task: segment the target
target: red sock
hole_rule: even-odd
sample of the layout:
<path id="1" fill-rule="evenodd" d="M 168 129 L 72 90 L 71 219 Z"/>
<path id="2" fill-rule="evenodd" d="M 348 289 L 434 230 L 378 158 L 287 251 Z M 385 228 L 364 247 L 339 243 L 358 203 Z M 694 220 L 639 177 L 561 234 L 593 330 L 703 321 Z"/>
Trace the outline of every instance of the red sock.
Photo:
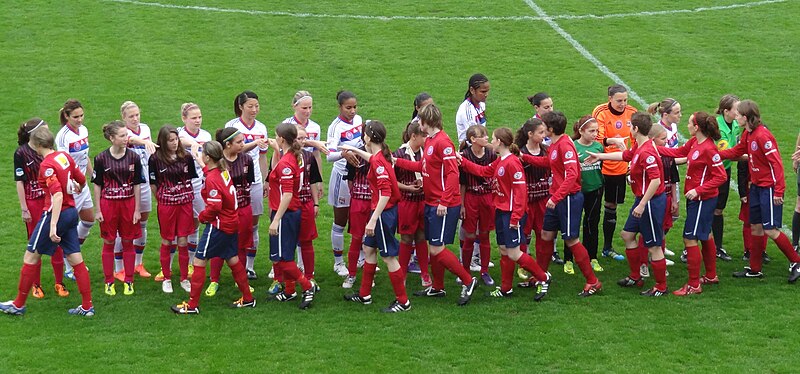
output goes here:
<path id="1" fill-rule="evenodd" d="M 75 265 L 74 264 L 73 269 L 79 291 L 81 295 L 82 301 L 82 309 L 87 310 L 93 306 L 91 292 L 91 284 L 89 275 L 88 270 L 83 262 L 80 263 Z"/>
<path id="2" fill-rule="evenodd" d="M 238 248 L 237 252 L 237 256 L 238 258 L 240 263 L 245 264 L 246 264 L 248 250 L 244 248 Z"/>
<path id="3" fill-rule="evenodd" d="M 716 246 L 713 237 L 709 237 L 709 240 L 701 241 L 702 249 L 702 256 L 705 269 L 705 276 L 712 279 L 717 276 L 716 267 Z"/>
<path id="4" fill-rule="evenodd" d="M 35 266 L 34 271 L 33 278 L 34 282 L 33 284 L 38 286 L 41 287 L 41 270 L 42 262 L 40 258 L 39 264 Z"/>
<path id="5" fill-rule="evenodd" d="M 436 256 L 431 255 L 430 258 L 432 281 L 432 288 L 438 290 L 444 290 L 444 267 L 438 260 Z"/>
<path id="6" fill-rule="evenodd" d="M 211 282 L 220 283 L 221 270 L 225 261 L 220 258 L 216 257 L 211 259 L 210 260 L 210 278 Z"/>
<path id="7" fill-rule="evenodd" d="M 102 248 L 102 253 L 101 255 L 103 272 L 104 276 L 104 282 L 107 284 L 114 282 L 114 261 L 115 257 L 114 250 L 114 243 L 108 244 L 104 242 Z"/>
<path id="8" fill-rule="evenodd" d="M 244 264 L 240 261 L 233 265 L 228 264 L 232 272 L 233 278 L 239 289 L 242 294 L 243 300 L 246 302 L 252 301 L 253 297 L 251 293 Z"/>
<path id="9" fill-rule="evenodd" d="M 794 249 L 789 238 L 782 232 L 780 232 L 778 237 L 774 241 L 778 247 L 784 254 L 791 263 L 796 263 L 800 262 L 800 256 Z"/>
<path id="10" fill-rule="evenodd" d="M 427 242 L 423 241 L 419 242 L 415 242 L 415 245 L 414 245 L 417 258 L 421 273 L 421 276 L 430 276 L 429 271 L 429 255 Z"/>
<path id="11" fill-rule="evenodd" d="M 285 262 L 281 261 L 279 262 L 275 262 L 273 265 L 276 270 L 275 275 L 276 273 L 276 280 L 278 280 L 278 274 L 280 274 L 280 282 L 284 283 L 284 292 L 289 295 L 296 293 L 296 281 L 293 279 L 288 279 L 288 276 L 285 275 Z"/>
<path id="12" fill-rule="evenodd" d="M 645 265 L 645 267 L 648 263 L 649 256 L 649 252 L 647 248 L 645 247 L 644 242 L 642 235 L 639 235 L 639 240 L 638 242 L 639 246 L 637 249 L 639 254 L 638 257 L 639 262 L 638 266 Z"/>
<path id="13" fill-rule="evenodd" d="M 357 273 L 357 267 L 363 240 L 362 238 L 353 236 L 351 239 L 350 245 L 348 251 L 348 266 L 349 276 L 355 277 Z"/>
<path id="14" fill-rule="evenodd" d="M 543 271 L 548 272 L 549 266 L 554 249 L 554 240 L 540 240 L 537 236 L 536 251 L 536 261 L 539 266 Z"/>
<path id="15" fill-rule="evenodd" d="M 312 241 L 305 241 L 300 243 L 301 253 L 302 258 L 304 266 L 304 274 L 306 278 L 310 280 L 314 278 L 315 264 L 315 256 L 314 249 Z"/>
<path id="16" fill-rule="evenodd" d="M 588 284 L 594 284 L 598 282 L 598 280 L 595 275 L 592 269 L 587 250 L 579 241 L 576 244 L 570 247 L 573 254 L 574 259 L 576 263 L 579 267 Z"/>
<path id="17" fill-rule="evenodd" d="M 637 280 L 641 279 L 640 268 L 641 261 L 640 260 L 640 254 L 638 246 L 637 248 L 626 249 L 626 256 L 629 267 L 630 272 L 628 276 L 629 278 Z"/>
<path id="18" fill-rule="evenodd" d="M 24 262 L 20 272 L 20 281 L 18 287 L 18 294 L 13 303 L 16 307 L 20 308 L 25 306 L 27 298 L 33 284 L 35 271 L 35 267 L 41 264 L 37 265 L 25 264 Z"/>
<path id="19" fill-rule="evenodd" d="M 401 270 L 403 269 L 399 269 L 393 272 L 389 272 L 389 275 L 396 298 L 399 303 L 404 304 L 408 302 L 408 299 L 405 286 L 405 274 Z"/>
<path id="20" fill-rule="evenodd" d="M 463 268 L 454 254 L 445 248 L 439 254 L 435 256 L 440 264 L 454 274 L 459 277 L 464 285 L 468 285 L 472 280 L 472 278 L 469 272 Z M 470 254 L 471 257 L 471 251 Z"/>
<path id="21" fill-rule="evenodd" d="M 528 243 L 523 241 L 520 245 L 520 251 L 523 253 L 528 253 Z"/>
<path id="22" fill-rule="evenodd" d="M 464 269 L 468 272 L 470 272 L 470 268 L 471 262 L 473 256 L 472 256 L 474 249 L 475 238 L 470 238 L 464 237 L 466 238 L 462 241 L 461 252 L 461 263 Z"/>
<path id="23" fill-rule="evenodd" d="M 666 261 L 663 257 L 662 259 L 658 260 L 650 261 L 653 268 L 654 277 L 656 282 L 655 286 L 657 290 L 664 292 L 667 290 Z"/>
<path id="24" fill-rule="evenodd" d="M 742 233 L 744 250 L 745 252 L 749 252 L 751 250 L 752 246 L 752 233 L 750 225 L 746 223 L 742 225 Z"/>
<path id="25" fill-rule="evenodd" d="M 274 280 L 279 282 L 282 283 L 284 282 L 283 270 L 279 262 L 274 262 L 273 264 L 274 276 Z"/>
<path id="26" fill-rule="evenodd" d="M 311 283 L 304 276 L 299 270 L 299 269 L 294 261 L 284 261 L 282 265 L 283 274 L 287 282 L 292 281 L 299 283 L 304 291 L 311 288 Z"/>
<path id="27" fill-rule="evenodd" d="M 206 274 L 205 266 L 199 266 L 195 265 L 193 274 L 191 280 L 190 298 L 188 303 L 190 308 L 195 308 L 198 306 L 201 292 L 205 282 Z M 218 258 L 215 258 L 210 261 L 218 260 L 222 260 Z"/>
<path id="28" fill-rule="evenodd" d="M 758 236 L 752 234 L 752 239 L 753 239 L 750 250 L 750 267 L 752 272 L 759 272 L 762 270 L 762 266 L 763 254 L 766 248 L 765 241 L 766 235 Z"/>
<path id="29" fill-rule="evenodd" d="M 162 243 L 160 247 L 160 254 L 159 258 L 161 266 L 161 270 L 166 281 L 171 278 L 171 265 L 170 267 L 171 259 L 171 245 L 166 243 L 166 245 Z"/>
<path id="30" fill-rule="evenodd" d="M 125 282 L 133 282 L 134 273 L 135 267 L 135 259 L 136 253 L 132 241 L 126 240 L 121 240 L 121 242 L 123 253 L 123 261 L 125 277 Z"/>
<path id="31" fill-rule="evenodd" d="M 408 271 L 408 267 L 413 249 L 413 245 L 409 243 L 402 243 L 402 241 L 399 245 L 399 249 L 398 260 L 400 267 L 404 274 Z"/>
<path id="32" fill-rule="evenodd" d="M 377 265 L 365 262 L 362 268 L 362 277 L 360 289 L 359 294 L 362 297 L 370 296 L 371 294 L 372 284 L 374 280 L 375 270 Z"/>
<path id="33" fill-rule="evenodd" d="M 188 277 L 189 255 L 188 246 L 178 246 L 178 258 L 179 266 L 180 280 L 183 281 L 187 279 Z"/>
<path id="34" fill-rule="evenodd" d="M 51 258 L 51 263 L 53 268 L 55 284 L 63 284 L 64 268 L 64 257 L 63 250 L 59 245 L 55 250 L 55 251 Z"/>
<path id="35" fill-rule="evenodd" d="M 534 259 L 524 252 L 517 262 L 521 267 L 529 272 L 539 281 L 546 281 L 547 277 L 546 273 L 540 268 Z M 512 274 L 513 272 L 513 265 L 512 267 Z"/>
<path id="36" fill-rule="evenodd" d="M 481 273 L 488 273 L 488 265 L 490 261 L 491 251 L 491 245 L 489 236 L 489 232 L 483 232 L 479 234 L 480 246 L 480 251 Z"/>
<path id="37" fill-rule="evenodd" d="M 702 256 L 700 250 L 698 246 L 694 245 L 694 246 L 686 246 L 687 254 L 687 266 L 689 278 L 688 283 L 691 286 L 696 288 L 700 286 L 700 265 L 702 261 Z"/>
<path id="38" fill-rule="evenodd" d="M 506 292 L 510 291 L 513 286 L 513 278 L 514 274 L 515 264 L 507 255 L 501 255 L 500 263 L 501 273 L 501 291 Z"/>

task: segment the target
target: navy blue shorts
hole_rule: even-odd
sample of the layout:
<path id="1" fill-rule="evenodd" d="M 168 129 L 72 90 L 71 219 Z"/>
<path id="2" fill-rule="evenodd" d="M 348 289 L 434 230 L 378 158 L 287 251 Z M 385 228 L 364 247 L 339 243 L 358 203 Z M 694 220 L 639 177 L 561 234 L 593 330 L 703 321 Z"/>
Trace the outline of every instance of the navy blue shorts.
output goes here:
<path id="1" fill-rule="evenodd" d="M 645 247 L 652 247 L 661 246 L 664 238 L 663 229 L 663 225 L 666 209 L 666 195 L 662 193 L 653 197 L 647 204 L 640 218 L 632 216 L 633 209 L 641 202 L 641 197 L 636 197 L 624 226 L 624 231 L 632 233 L 641 233 Z"/>
<path id="2" fill-rule="evenodd" d="M 77 233 L 78 219 L 78 213 L 74 206 L 61 211 L 57 224 L 56 233 L 62 240 L 58 243 L 53 243 L 50 238 L 51 212 L 44 212 L 35 227 L 28 244 L 27 249 L 29 252 L 52 256 L 57 246 L 61 246 L 65 255 L 80 252 L 80 244 Z"/>
<path id="3" fill-rule="evenodd" d="M 713 213 L 717 205 L 717 197 L 704 200 L 687 200 L 686 205 L 687 214 L 683 234 L 684 238 L 692 240 L 707 240 L 711 232 L 713 217 Z"/>
<path id="4" fill-rule="evenodd" d="M 196 249 L 196 258 L 203 260 L 207 260 L 213 258 L 221 258 L 225 260 L 229 259 L 237 255 L 238 251 L 238 233 L 229 234 L 216 228 L 209 224 L 205 224 L 203 231 Z"/>
<path id="5" fill-rule="evenodd" d="M 543 231 L 561 231 L 563 240 L 580 238 L 579 237 L 584 199 L 582 192 L 578 192 L 568 196 L 556 205 L 555 209 L 546 209 L 543 226 Z"/>
<path id="6" fill-rule="evenodd" d="M 523 215 L 519 222 L 519 227 L 513 230 L 510 225 L 511 212 L 496 209 L 495 212 L 495 223 L 496 241 L 499 246 L 504 246 L 507 248 L 513 248 L 518 247 L 523 243 L 527 243 L 527 241 L 523 231 L 527 218 L 527 212 Z"/>
<path id="7" fill-rule="evenodd" d="M 365 246 L 379 249 L 379 254 L 383 257 L 396 257 L 399 253 L 399 243 L 395 236 L 397 230 L 398 220 L 398 209 L 396 205 L 389 209 L 385 209 L 381 214 L 375 228 L 374 236 L 364 236 L 363 243 Z"/>
<path id="8" fill-rule="evenodd" d="M 764 229 L 780 229 L 782 226 L 782 211 L 783 205 L 774 205 L 773 199 L 774 193 L 774 188 L 770 187 L 760 187 L 755 185 L 751 185 L 748 199 L 750 212 L 750 224 L 762 224 Z"/>
<path id="9" fill-rule="evenodd" d="M 430 246 L 443 246 L 453 243 L 460 214 L 461 206 L 449 207 L 445 215 L 441 217 L 436 214 L 437 206 L 426 205 L 424 209 L 425 223 L 425 236 Z"/>
<path id="10" fill-rule="evenodd" d="M 295 251 L 299 241 L 299 234 L 301 218 L 301 209 L 291 211 L 286 211 L 280 221 L 278 229 L 278 235 L 275 236 L 269 235 L 270 256 L 270 260 L 274 262 L 284 261 L 289 262 L 295 260 Z M 270 218 L 273 219 L 277 211 L 271 211 Z"/>

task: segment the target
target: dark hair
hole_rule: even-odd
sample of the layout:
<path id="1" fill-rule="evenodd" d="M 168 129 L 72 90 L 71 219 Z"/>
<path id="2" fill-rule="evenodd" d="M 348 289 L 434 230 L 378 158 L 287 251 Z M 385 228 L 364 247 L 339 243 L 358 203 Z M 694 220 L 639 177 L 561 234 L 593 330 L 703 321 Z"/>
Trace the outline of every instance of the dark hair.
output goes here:
<path id="1" fill-rule="evenodd" d="M 405 131 L 403 132 L 402 139 L 405 144 L 410 140 L 412 135 L 420 135 L 424 134 L 418 121 L 412 121 L 407 124 Z"/>
<path id="2" fill-rule="evenodd" d="M 648 114 L 643 112 L 637 112 L 632 115 L 631 120 L 631 128 L 636 127 L 638 133 L 643 135 L 648 136 L 653 125 L 652 117 Z"/>
<path id="3" fill-rule="evenodd" d="M 339 106 L 343 105 L 347 100 L 351 99 L 355 99 L 357 100 L 356 96 L 353 92 L 345 90 L 341 90 L 336 93 L 336 99 L 337 101 Z"/>
<path id="4" fill-rule="evenodd" d="M 464 99 L 468 99 L 471 95 L 470 89 L 472 88 L 476 89 L 480 88 L 483 84 L 488 82 L 489 80 L 485 75 L 478 73 L 472 75 L 469 79 L 468 86 Z"/>
<path id="5" fill-rule="evenodd" d="M 652 115 L 656 115 L 657 114 L 661 116 L 665 114 L 670 114 L 675 105 L 679 104 L 678 101 L 672 98 L 667 98 L 659 102 L 650 104 L 647 109 L 647 112 Z"/>
<path id="6" fill-rule="evenodd" d="M 295 155 L 298 165 L 302 165 L 303 160 L 302 151 L 302 145 L 297 140 L 297 128 L 294 124 L 286 123 L 281 123 L 276 127 L 275 131 L 276 135 L 284 139 L 290 146 L 290 151 Z"/>
<path id="7" fill-rule="evenodd" d="M 385 159 L 391 161 L 392 156 L 389 148 L 386 143 L 387 131 L 385 126 L 382 122 L 375 120 L 369 120 L 365 125 L 364 129 L 364 133 L 370 137 L 370 143 L 377 144 L 381 146 L 381 153 Z"/>
<path id="8" fill-rule="evenodd" d="M 48 127 L 41 127 L 37 129 L 30 133 L 30 137 L 31 141 L 35 147 L 40 148 L 49 149 L 54 150 L 54 136 Z"/>
<path id="9" fill-rule="evenodd" d="M 110 141 L 112 136 L 115 136 L 119 130 L 126 128 L 124 122 L 120 120 L 117 120 L 110 122 L 103 125 L 102 130 L 104 138 Z"/>
<path id="10" fill-rule="evenodd" d="M 616 85 L 609 86 L 608 89 L 608 96 L 611 97 L 618 93 L 626 93 L 627 91 L 626 87 L 622 85 L 618 84 L 614 84 Z"/>
<path id="11" fill-rule="evenodd" d="M 461 142 L 459 149 L 462 151 L 469 147 L 471 144 L 471 138 L 476 137 L 482 134 L 484 135 L 488 135 L 488 131 L 484 126 L 480 125 L 472 125 L 467 128 L 465 135 L 465 140 Z"/>
<path id="12" fill-rule="evenodd" d="M 595 118 L 590 115 L 586 115 L 581 117 L 578 121 L 574 123 L 573 128 L 573 132 L 572 139 L 577 140 L 581 138 L 581 134 L 580 132 L 583 127 L 588 124 L 592 122 L 597 122 Z"/>
<path id="13" fill-rule="evenodd" d="M 740 101 L 737 107 L 738 113 L 742 116 L 746 118 L 747 122 L 754 127 L 763 124 L 761 120 L 760 111 L 758 105 L 754 101 L 750 100 L 744 100 Z"/>
<path id="14" fill-rule="evenodd" d="M 529 139 L 528 133 L 536 131 L 539 127 L 545 124 L 538 118 L 533 117 L 528 119 L 517 132 L 515 139 L 515 143 L 520 150 L 526 147 Z"/>
<path id="15" fill-rule="evenodd" d="M 38 117 L 34 117 L 24 122 L 19 126 L 18 133 L 18 145 L 22 145 L 28 143 L 30 139 L 30 135 L 34 130 L 44 126 L 45 128 L 48 124 L 42 119 Z"/>
<path id="16" fill-rule="evenodd" d="M 704 112 L 695 112 L 693 115 L 693 119 L 695 126 L 697 126 L 699 131 L 707 137 L 715 141 L 719 140 L 721 136 L 716 118 L 712 115 L 708 113 Z"/>
<path id="17" fill-rule="evenodd" d="M 442 129 L 442 114 L 439 108 L 435 104 L 431 104 L 424 107 L 419 111 L 418 115 L 420 119 L 421 123 L 425 123 L 426 126 Z"/>
<path id="18" fill-rule="evenodd" d="M 82 104 L 78 100 L 74 99 L 70 99 L 65 102 L 63 106 L 59 112 L 60 122 L 62 126 L 67 124 L 68 118 L 74 110 L 79 108 L 83 108 Z"/>
<path id="19" fill-rule="evenodd" d="M 225 158 L 224 159 L 223 147 L 220 143 L 214 140 L 212 140 L 203 144 L 203 154 L 211 158 L 214 162 L 218 164 L 219 168 L 227 171 L 227 162 Z"/>
<path id="20" fill-rule="evenodd" d="M 177 128 L 169 124 L 165 124 L 158 132 L 157 141 L 158 148 L 156 150 L 156 155 L 159 160 L 168 164 L 172 164 L 175 160 L 172 159 L 169 154 L 168 143 L 170 134 L 174 134 L 179 139 L 179 134 Z M 185 158 L 186 154 L 185 149 L 181 146 L 179 141 L 179 145 L 175 152 L 176 160 Z"/>
<path id="21" fill-rule="evenodd" d="M 729 110 L 733 109 L 733 105 L 740 100 L 738 96 L 731 94 L 726 94 L 720 99 L 718 107 L 715 114 L 722 115 L 725 110 Z"/>
<path id="22" fill-rule="evenodd" d="M 567 119 L 563 113 L 559 111 L 546 112 L 542 119 L 547 128 L 551 128 L 554 135 L 563 135 L 566 129 Z"/>
<path id="23" fill-rule="evenodd" d="M 242 111 L 241 106 L 245 104 L 249 99 L 253 99 L 258 100 L 258 95 L 252 91 L 246 90 L 241 93 L 235 97 L 233 105 L 235 114 L 238 118 L 242 115 Z"/>
<path id="24" fill-rule="evenodd" d="M 514 136 L 513 132 L 510 128 L 506 127 L 502 127 L 494 130 L 493 134 L 495 138 L 501 142 L 505 146 L 509 149 L 512 154 L 519 156 L 520 154 L 520 148 L 514 142 Z"/>
<path id="25" fill-rule="evenodd" d="M 230 136 L 240 131 L 233 127 L 228 127 L 224 128 L 216 130 L 215 137 L 216 141 L 220 143 L 224 149 L 228 144 L 233 142 L 233 138 L 236 138 Z"/>
<path id="26" fill-rule="evenodd" d="M 532 105 L 536 106 L 540 106 L 542 101 L 546 100 L 547 99 L 551 97 L 545 92 L 539 92 L 531 96 L 528 96 L 527 99 Z"/>
<path id="27" fill-rule="evenodd" d="M 421 109 L 420 106 L 422 103 L 432 98 L 431 95 L 425 92 L 422 92 L 415 96 L 414 101 L 414 109 L 412 113 L 412 117 L 411 118 L 412 120 L 417 117 L 418 113 L 418 110 Z"/>

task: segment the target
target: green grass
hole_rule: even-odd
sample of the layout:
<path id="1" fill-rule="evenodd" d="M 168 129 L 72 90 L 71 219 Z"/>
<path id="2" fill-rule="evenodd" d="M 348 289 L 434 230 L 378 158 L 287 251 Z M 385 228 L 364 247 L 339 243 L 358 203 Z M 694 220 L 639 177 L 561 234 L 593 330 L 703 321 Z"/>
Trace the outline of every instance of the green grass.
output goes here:
<path id="1" fill-rule="evenodd" d="M 718 265 L 723 284 L 707 288 L 700 297 L 645 299 L 613 284 L 627 272 L 626 264 L 600 259 L 606 271 L 597 275 L 607 284 L 602 294 L 585 300 L 576 297 L 583 278 L 566 275 L 554 265 L 553 293 L 543 303 L 534 303 L 530 291 L 519 290 L 512 300 L 493 300 L 483 297 L 484 287 L 466 308 L 455 307 L 457 287 L 450 276 L 446 282 L 450 295 L 444 299 L 414 299 L 412 312 L 390 317 L 377 311 L 393 298 L 385 271 L 377 274 L 374 306 L 362 307 L 341 302 L 341 279 L 332 274 L 329 234 L 332 212 L 324 205 L 318 221 L 317 277 L 323 289 L 311 311 L 299 311 L 294 304 L 264 303 L 268 266 L 264 240 L 257 260 L 259 305 L 255 310 L 228 310 L 227 303 L 238 297 L 227 269 L 223 273 L 223 286 L 217 297 L 201 299 L 202 315 L 188 318 L 172 316 L 167 307 L 187 297 L 180 288 L 169 297 L 151 280 L 139 280 L 135 297 L 102 295 L 99 230 L 95 226 L 83 252 L 91 272 L 97 316 L 86 320 L 69 317 L 64 311 L 80 302 L 75 283 L 66 284 L 73 294 L 66 300 L 54 297 L 48 262 L 44 265 L 45 300 L 30 299 L 26 317 L 0 319 L 0 372 L 89 371 L 246 371 L 461 371 L 700 372 L 792 372 L 799 362 L 793 345 L 797 288 L 785 282 L 787 260 L 770 244 L 768 250 L 776 261 L 765 267 L 766 280 L 732 280 L 728 274 L 744 265 L 740 259 Z M 2 139 L 9 162 L 0 163 L 1 187 L 0 237 L 6 250 L 0 261 L 0 300 L 14 298 L 25 239 L 11 175 L 11 158 L 17 125 L 30 117 L 41 116 L 57 127 L 57 111 L 66 99 L 76 97 L 85 104 L 93 156 L 108 146 L 99 133 L 101 124 L 117 118 L 120 103 L 134 99 L 142 108 L 142 120 L 156 129 L 165 123 L 180 124 L 179 104 L 195 100 L 203 109 L 204 127 L 212 132 L 232 117 L 232 97 L 246 88 L 260 94 L 262 111 L 258 118 L 270 127 L 291 114 L 290 100 L 296 89 L 309 89 L 316 99 L 313 118 L 325 129 L 337 113 L 334 97 L 339 88 L 357 92 L 361 116 L 387 122 L 394 148 L 410 114 L 413 96 L 422 90 L 431 93 L 445 113 L 446 127 L 454 138 L 453 119 L 471 73 L 484 72 L 493 84 L 487 112 L 490 127 L 518 127 L 533 112 L 524 97 L 542 89 L 552 94 L 557 108 L 574 120 L 605 100 L 605 89 L 612 82 L 542 21 L 477 21 L 302 18 L 161 8 L 104 1 L 81 0 L 72 2 L 37 1 L 0 4 L 0 56 L 4 81 L 0 88 L 0 122 L 7 125 Z M 686 113 L 713 110 L 720 96 L 729 92 L 757 100 L 782 149 L 788 189 L 784 220 L 788 225 L 797 190 L 788 157 L 796 137 L 794 88 L 800 86 L 798 2 L 785 2 L 754 7 L 681 14 L 589 20 L 556 20 L 562 27 L 649 102 L 672 96 L 680 100 Z M 324 14 L 435 16 L 536 16 L 523 1 L 358 2 L 347 4 L 331 1 L 231 2 L 206 0 L 198 3 L 181 0 L 168 3 L 214 7 Z M 747 0 L 652 2 L 629 0 L 609 3 L 568 0 L 539 3 L 549 15 L 609 14 L 739 4 Z M 733 192 L 726 213 L 725 246 L 734 257 L 742 255 L 737 203 Z M 154 272 L 158 262 L 156 217 L 152 217 L 145 264 Z M 670 267 L 669 287 L 676 288 L 686 280 L 685 265 Z M 677 252 L 683 246 L 677 232 L 668 236 L 668 246 Z M 408 277 L 409 291 L 418 288 L 418 276 Z M 267 238 L 266 219 L 260 237 Z M 499 280 L 498 267 L 491 272 Z"/>

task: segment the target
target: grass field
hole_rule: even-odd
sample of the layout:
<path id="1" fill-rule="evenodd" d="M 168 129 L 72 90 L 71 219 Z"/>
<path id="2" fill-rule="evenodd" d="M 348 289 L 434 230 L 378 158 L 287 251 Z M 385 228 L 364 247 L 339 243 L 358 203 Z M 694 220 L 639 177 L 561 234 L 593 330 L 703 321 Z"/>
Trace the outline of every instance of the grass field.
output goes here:
<path id="1" fill-rule="evenodd" d="M 614 2 L 503 0 L 488 2 L 471 0 L 413 1 L 280 1 L 162 0 L 155 2 L 75 0 L 69 3 L 39 0 L 0 4 L 0 56 L 2 77 L 0 122 L 7 128 L 0 136 L 8 162 L 1 163 L 0 215 L 0 300 L 14 298 L 25 237 L 14 189 L 11 158 L 18 124 L 39 115 L 57 128 L 57 111 L 67 98 L 78 98 L 85 106 L 93 156 L 107 147 L 99 126 L 119 117 L 118 106 L 127 99 L 139 103 L 143 122 L 156 129 L 165 123 L 180 124 L 179 104 L 194 100 L 203 110 L 205 128 L 213 132 L 232 117 L 232 97 L 247 88 L 261 97 L 261 120 L 270 128 L 291 114 L 290 99 L 296 90 L 308 89 L 315 97 L 313 118 L 325 128 L 337 114 L 334 96 L 342 88 L 358 94 L 360 115 L 389 124 L 392 148 L 400 144 L 400 133 L 411 113 L 413 95 L 427 90 L 444 110 L 448 132 L 455 137 L 453 119 L 471 74 L 481 71 L 491 79 L 492 89 L 486 108 L 489 127 L 517 127 L 533 113 L 525 96 L 547 90 L 572 122 L 605 100 L 610 78 L 565 39 L 565 33 L 648 102 L 674 96 L 683 104 L 683 112 L 712 111 L 725 92 L 756 100 L 782 149 L 788 183 L 784 222 L 789 224 L 797 190 L 789 158 L 798 130 L 794 120 L 800 83 L 799 2 L 731 0 L 663 2 L 620 0 Z M 202 315 L 188 318 L 173 316 L 167 307 L 189 297 L 179 289 L 167 296 L 153 280 L 138 280 L 136 295 L 108 297 L 102 293 L 99 229 L 95 226 L 83 252 L 91 272 L 97 316 L 87 320 L 68 316 L 64 311 L 80 302 L 75 283 L 66 284 L 73 294 L 66 300 L 54 296 L 48 261 L 42 270 L 46 299 L 30 299 L 25 317 L 0 316 L 0 372 L 106 371 L 321 372 L 369 371 L 432 372 L 520 372 L 543 371 L 604 372 L 793 372 L 800 362 L 795 353 L 797 286 L 786 284 L 787 261 L 771 243 L 767 249 L 776 261 L 766 266 L 764 280 L 733 280 L 729 274 L 743 266 L 737 194 L 733 192 L 726 215 L 725 246 L 735 260 L 718 264 L 722 283 L 695 297 L 647 299 L 613 284 L 627 272 L 626 264 L 603 259 L 605 291 L 586 300 L 575 297 L 584 280 L 553 266 L 554 286 L 546 301 L 534 304 L 530 291 L 518 290 L 515 298 L 497 301 L 483 296 L 484 286 L 466 308 L 455 306 L 457 288 L 451 277 L 446 282 L 450 295 L 443 299 L 414 299 L 412 312 L 385 316 L 377 311 L 394 298 L 385 271 L 376 275 L 375 305 L 363 307 L 342 302 L 341 279 L 332 273 L 329 232 L 333 212 L 325 206 L 318 221 L 317 278 L 323 290 L 311 310 L 301 311 L 293 304 L 265 303 L 268 266 L 264 239 L 257 260 L 258 309 L 229 311 L 226 304 L 239 296 L 226 269 L 219 295 L 201 300 Z M 153 215 L 145 263 L 156 274 L 158 229 Z M 672 290 L 686 282 L 686 267 L 679 263 L 669 269 Z M 668 236 L 668 246 L 677 252 L 682 246 L 678 233 Z M 537 6 L 551 17 L 560 34 L 536 12 Z M 419 278 L 410 274 L 407 285 L 416 290 Z M 267 238 L 266 220 L 262 220 L 261 238 Z M 686 114 L 680 127 L 685 136 Z M 491 274 L 499 281 L 498 267 Z"/>

